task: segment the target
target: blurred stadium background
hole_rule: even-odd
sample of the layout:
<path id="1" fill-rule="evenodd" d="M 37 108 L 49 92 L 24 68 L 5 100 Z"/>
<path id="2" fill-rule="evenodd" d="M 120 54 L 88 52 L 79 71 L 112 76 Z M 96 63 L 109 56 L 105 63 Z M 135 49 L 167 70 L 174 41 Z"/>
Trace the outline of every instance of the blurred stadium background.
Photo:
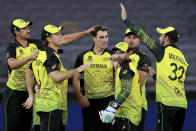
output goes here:
<path id="1" fill-rule="evenodd" d="M 3 131 L 2 112 L 1 98 L 7 78 L 6 47 L 9 41 L 13 40 L 13 37 L 9 31 L 9 26 L 15 18 L 21 18 L 25 20 L 31 20 L 34 24 L 30 27 L 31 31 L 31 38 L 40 39 L 40 31 L 45 24 L 63 25 L 64 27 L 62 34 L 72 33 L 82 31 L 94 25 L 104 25 L 110 27 L 108 48 L 112 48 L 117 42 L 122 41 L 126 28 L 121 19 L 120 5 L 119 4 L 123 0 L 14 0 L 0 0 L 0 72 L 0 131 Z M 196 41 L 196 0 L 126 0 L 128 1 L 123 1 L 128 13 L 128 18 L 140 26 L 154 39 L 158 41 L 159 36 L 156 32 L 156 26 L 162 27 L 173 26 L 177 28 L 180 33 L 180 38 L 178 45 L 184 54 L 189 64 L 187 75 L 186 87 L 187 97 L 189 103 L 186 117 L 183 131 L 196 131 L 196 127 L 195 123 L 196 119 L 196 69 L 194 69 L 196 65 Z M 73 68 L 76 57 L 80 52 L 89 48 L 93 45 L 91 36 L 87 36 L 78 41 L 66 46 L 61 47 L 65 52 L 61 58 L 65 67 L 69 69 Z M 81 109 L 76 99 L 72 86 L 70 85 L 68 98 L 69 104 L 69 113 L 68 126 L 66 127 L 67 131 L 78 131 L 82 130 L 82 124 Z M 149 111 L 147 115 L 145 130 L 148 131 L 155 131 L 156 127 L 155 124 L 156 110 L 156 106 L 154 102 L 155 98 L 155 82 L 149 77 L 147 84 L 148 97 L 149 101 Z M 148 50 L 148 49 L 141 44 L 140 48 L 144 50 L 150 57 L 152 61 L 152 65 L 155 69 L 155 60 L 152 54 Z"/>

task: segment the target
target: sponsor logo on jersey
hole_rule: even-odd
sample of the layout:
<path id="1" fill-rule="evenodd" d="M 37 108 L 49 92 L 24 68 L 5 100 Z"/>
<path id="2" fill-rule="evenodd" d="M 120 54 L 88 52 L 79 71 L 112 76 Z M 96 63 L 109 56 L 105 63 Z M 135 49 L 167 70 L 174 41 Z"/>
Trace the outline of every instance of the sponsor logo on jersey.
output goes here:
<path id="1" fill-rule="evenodd" d="M 88 62 L 92 61 L 92 56 L 88 56 L 87 62 L 88 60 Z"/>
<path id="2" fill-rule="evenodd" d="M 105 64 L 93 64 L 92 63 L 91 68 L 107 68 L 107 65 Z"/>
<path id="3" fill-rule="evenodd" d="M 20 55 L 24 55 L 24 54 L 23 50 L 19 50 L 20 54 Z"/>
<path id="4" fill-rule="evenodd" d="M 34 52 L 38 49 L 34 47 L 31 47 L 30 51 L 31 49 L 31 52 Z"/>
<path id="5" fill-rule="evenodd" d="M 104 56 L 103 61 L 110 61 L 110 58 L 109 57 L 105 57 Z"/>

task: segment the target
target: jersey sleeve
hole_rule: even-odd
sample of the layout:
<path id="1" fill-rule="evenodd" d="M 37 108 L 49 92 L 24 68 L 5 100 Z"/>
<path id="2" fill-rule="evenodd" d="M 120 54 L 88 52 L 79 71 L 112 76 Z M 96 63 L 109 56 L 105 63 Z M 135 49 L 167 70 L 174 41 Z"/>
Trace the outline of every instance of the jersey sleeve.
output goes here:
<path id="1" fill-rule="evenodd" d="M 47 59 L 45 63 L 44 64 L 44 65 L 46 69 L 48 74 L 51 72 L 55 71 L 59 71 L 60 70 L 59 65 L 60 63 L 57 57 L 54 53 L 48 53 L 47 51 Z"/>
<path id="2" fill-rule="evenodd" d="M 130 68 L 128 64 L 125 64 L 127 65 L 123 65 L 121 68 L 121 72 L 120 70 L 119 76 L 121 80 L 121 87 L 123 88 L 127 88 L 131 89 L 132 77 L 133 79 L 134 73 Z"/>
<path id="3" fill-rule="evenodd" d="M 75 63 L 75 68 L 79 67 L 79 66 L 83 65 L 83 57 L 85 52 L 83 52 L 77 56 Z"/>
<path id="4" fill-rule="evenodd" d="M 128 28 L 130 28 L 137 36 L 145 45 L 146 46 L 147 46 L 154 55 L 158 62 L 159 62 L 163 59 L 164 53 L 165 48 L 159 44 L 159 43 L 155 41 L 146 34 L 141 27 L 136 25 L 132 23 L 131 23 L 127 18 L 124 22 Z"/>
<path id="5" fill-rule="evenodd" d="M 9 42 L 11 43 L 7 46 L 6 55 L 7 59 L 12 58 L 16 58 L 16 47 L 15 43 Z"/>
<path id="6" fill-rule="evenodd" d="M 116 101 L 118 104 L 119 105 L 121 105 L 127 98 L 130 94 L 132 85 L 132 79 L 134 76 L 134 72 L 130 69 L 128 64 L 124 65 L 121 67 L 121 69 L 119 75 L 119 77 L 121 81 L 121 90 L 118 95 Z"/>
<path id="7" fill-rule="evenodd" d="M 137 69 L 141 71 L 143 71 L 147 73 L 149 72 L 148 67 L 148 66 L 152 66 L 151 65 L 150 59 L 145 55 L 142 55 L 138 63 L 138 68 Z"/>
<path id="8" fill-rule="evenodd" d="M 31 39 L 30 41 L 36 44 L 36 45 L 39 50 L 43 50 L 43 42 L 39 39 Z"/>

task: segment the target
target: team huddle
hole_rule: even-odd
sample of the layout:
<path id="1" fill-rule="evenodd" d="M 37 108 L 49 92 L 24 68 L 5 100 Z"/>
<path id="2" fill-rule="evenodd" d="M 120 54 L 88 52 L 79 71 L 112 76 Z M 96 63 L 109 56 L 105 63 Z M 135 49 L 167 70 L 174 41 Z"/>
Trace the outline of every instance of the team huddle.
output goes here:
<path id="1" fill-rule="evenodd" d="M 157 114 L 157 131 L 182 131 L 187 107 L 186 93 L 184 89 L 185 83 L 186 72 L 188 65 L 184 56 L 175 43 L 179 40 L 179 32 L 173 27 L 161 28 L 157 28 L 157 31 L 160 35 L 160 42 L 156 42 L 147 35 L 140 26 L 136 25 L 127 19 L 126 9 L 123 4 L 120 4 L 121 8 L 121 17 L 127 28 L 123 40 L 119 42 L 110 50 L 107 48 L 108 44 L 108 28 L 104 26 L 98 25 L 81 32 L 65 35 L 61 35 L 62 26 L 58 27 L 48 24 L 41 31 L 41 40 L 30 39 L 30 31 L 29 27 L 33 22 L 27 22 L 21 19 L 15 19 L 10 26 L 10 30 L 16 40 L 10 42 L 7 48 L 7 60 L 9 76 L 3 97 L 3 102 L 5 129 L 7 131 L 30 131 L 31 129 L 35 131 L 64 131 L 64 128 L 67 123 L 67 101 L 68 79 L 72 78 L 73 87 L 78 100 L 82 108 L 83 126 L 83 131 L 144 131 L 145 117 L 148 110 L 145 85 L 149 73 L 156 82 L 156 101 L 158 109 Z M 74 42 L 85 36 L 92 34 L 93 46 L 77 56 L 74 69 L 70 70 L 66 70 L 63 66 L 60 57 L 63 53 L 61 46 Z M 156 72 L 152 69 L 150 58 L 138 48 L 141 41 L 152 52 L 156 59 Z M 84 77 L 84 94 L 81 90 L 81 78 Z M 33 118 L 33 127 L 30 126 Z"/>

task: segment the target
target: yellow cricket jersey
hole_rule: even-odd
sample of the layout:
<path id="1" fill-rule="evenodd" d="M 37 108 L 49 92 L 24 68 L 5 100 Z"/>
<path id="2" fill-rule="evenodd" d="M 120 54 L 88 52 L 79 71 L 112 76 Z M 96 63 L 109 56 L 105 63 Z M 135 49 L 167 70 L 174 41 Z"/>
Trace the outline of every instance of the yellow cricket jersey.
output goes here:
<path id="1" fill-rule="evenodd" d="M 7 48 L 7 59 L 12 58 L 16 58 L 14 59 L 20 60 L 25 58 L 35 53 L 37 50 L 42 48 L 42 45 L 40 40 L 34 40 L 30 39 L 29 41 L 28 39 L 28 46 L 25 48 L 20 44 L 16 41 L 11 41 Z M 11 70 L 8 65 L 9 70 L 8 73 L 8 77 L 7 86 L 12 89 L 14 90 L 23 91 L 27 91 L 25 77 L 25 71 L 28 67 L 32 61 L 29 62 L 23 66 L 16 69 Z"/>
<path id="2" fill-rule="evenodd" d="M 138 47 L 129 57 L 132 61 L 132 62 L 138 70 L 143 71 L 147 73 L 148 73 L 148 66 L 151 66 L 151 64 L 150 60 L 145 53 L 143 53 Z M 144 84 L 141 88 L 142 96 L 142 106 L 147 112 L 147 104 L 148 106 L 147 102 L 146 97 L 145 82 Z"/>
<path id="3" fill-rule="evenodd" d="M 188 64 L 182 52 L 177 48 L 176 44 L 169 44 L 168 46 L 164 47 L 162 46 L 151 38 L 144 32 L 142 28 L 132 23 L 127 19 L 123 22 L 128 26 L 126 27 L 130 28 L 137 36 L 150 50 L 154 55 L 157 61 L 156 66 L 157 66 L 156 85 L 156 101 L 161 103 L 167 106 L 181 107 L 187 109 L 187 102 L 184 88 L 185 84 L 184 83 L 188 66 Z"/>
<path id="4" fill-rule="evenodd" d="M 67 119 L 67 91 L 68 80 L 65 80 L 57 83 L 53 81 L 51 77 L 47 74 L 53 71 L 66 71 L 63 66 L 59 57 L 55 51 L 51 48 L 48 47 L 43 49 L 45 50 L 40 52 L 36 60 L 32 62 L 32 66 L 31 64 L 30 69 L 32 68 L 35 77 L 38 84 L 39 86 L 40 84 L 40 91 L 37 95 L 36 93 L 35 104 L 35 108 L 36 112 L 42 111 L 43 112 L 49 112 L 54 110 L 57 109 L 63 110 L 66 114 L 64 112 L 65 117 L 62 118 L 66 118 L 63 123 L 66 123 Z"/>
<path id="5" fill-rule="evenodd" d="M 110 51 L 106 49 L 101 55 L 96 55 L 93 51 L 93 47 L 92 49 L 81 53 L 77 58 L 75 65 L 75 67 L 78 67 L 83 64 L 88 64 L 86 63 L 92 62 L 92 63 L 91 67 L 86 69 L 84 72 L 84 80 L 85 96 L 89 99 L 98 99 L 105 98 L 109 96 L 114 95 L 114 79 L 113 74 L 114 76 L 113 67 L 113 66 L 110 61 L 110 55 L 111 57 Z"/>
<path id="6" fill-rule="evenodd" d="M 141 120 L 141 116 L 142 102 L 142 98 L 140 88 L 139 77 L 139 73 L 138 75 L 137 69 L 133 64 L 133 63 L 129 61 L 129 62 L 125 64 L 119 68 L 117 69 L 115 85 L 115 99 L 117 98 L 122 88 L 122 84 L 123 74 L 124 76 L 128 75 L 129 72 L 133 72 L 134 74 L 133 78 L 132 79 L 132 85 L 131 87 L 127 87 L 125 88 L 130 88 L 131 93 L 129 95 L 126 99 L 120 106 L 115 114 L 115 117 L 126 118 L 131 121 L 134 125 L 138 126 Z"/>
<path id="7" fill-rule="evenodd" d="M 184 89 L 184 83 L 187 69 L 188 65 L 184 56 L 180 50 L 173 46 L 168 46 L 165 48 L 165 52 L 162 60 L 161 61 L 156 63 L 157 67 L 156 87 L 156 101 L 159 102 L 163 103 L 165 105 L 170 106 L 174 106 L 178 107 L 187 108 L 187 104 L 186 95 Z"/>

